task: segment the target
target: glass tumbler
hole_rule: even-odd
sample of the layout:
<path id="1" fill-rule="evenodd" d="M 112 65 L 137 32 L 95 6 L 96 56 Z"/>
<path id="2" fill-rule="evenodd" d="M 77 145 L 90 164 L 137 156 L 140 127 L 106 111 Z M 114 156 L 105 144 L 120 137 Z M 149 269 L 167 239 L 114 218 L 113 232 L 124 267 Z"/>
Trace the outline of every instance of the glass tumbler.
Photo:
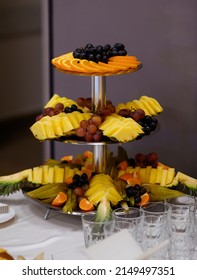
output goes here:
<path id="1" fill-rule="evenodd" d="M 85 247 L 87 248 L 101 241 L 105 238 L 104 227 L 105 225 L 113 223 L 113 219 L 108 221 L 100 222 L 96 222 L 95 219 L 95 213 L 87 213 L 83 215 L 82 214 L 81 220 L 82 218 L 82 225 L 84 237 Z"/>

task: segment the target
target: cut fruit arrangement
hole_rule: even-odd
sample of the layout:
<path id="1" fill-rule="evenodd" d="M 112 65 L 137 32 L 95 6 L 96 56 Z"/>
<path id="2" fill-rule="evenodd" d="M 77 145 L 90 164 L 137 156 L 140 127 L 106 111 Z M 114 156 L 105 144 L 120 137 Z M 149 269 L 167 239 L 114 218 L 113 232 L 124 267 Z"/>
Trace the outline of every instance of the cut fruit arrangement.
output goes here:
<path id="1" fill-rule="evenodd" d="M 168 196 L 178 197 L 187 194 L 197 195 L 197 180 L 191 177 L 163 164 L 158 161 L 158 155 L 155 153 L 150 153 L 146 155 L 140 154 L 136 154 L 134 158 L 128 158 L 127 154 L 123 147 L 119 146 L 117 156 L 115 156 L 108 151 L 108 168 L 107 173 L 95 174 L 92 164 L 92 152 L 87 150 L 84 154 L 80 154 L 75 158 L 72 156 L 65 156 L 59 161 L 51 159 L 47 160 L 45 164 L 37 167 L 30 168 L 14 174 L 0 177 L 0 195 L 8 195 L 18 190 L 22 189 L 28 197 L 52 208 L 58 209 L 65 213 L 72 213 L 76 211 L 86 212 L 89 211 L 96 211 L 96 219 L 102 221 L 110 218 L 112 210 L 118 207 L 122 207 L 126 209 L 130 206 L 138 207 L 151 201 L 162 201 Z"/>
<path id="2" fill-rule="evenodd" d="M 80 97 L 75 101 L 71 99 L 54 94 L 44 107 L 42 113 L 37 116 L 35 122 L 30 129 L 35 138 L 40 141 L 49 140 L 58 140 L 64 142 L 68 142 L 72 140 L 89 143 L 94 142 L 93 148 L 97 147 L 97 154 L 101 155 L 106 154 L 106 167 L 101 171 L 96 168 L 94 153 L 87 151 L 75 157 L 71 155 L 62 157 L 59 161 L 52 159 L 47 160 L 43 165 L 27 169 L 17 173 L 0 177 L 0 195 L 8 195 L 22 189 L 27 197 L 51 208 L 59 210 L 64 213 L 83 213 L 89 211 L 96 211 L 96 221 L 109 220 L 113 209 L 120 207 L 127 210 L 129 206 L 138 207 L 151 201 L 162 201 L 168 196 L 178 197 L 186 194 L 197 195 L 197 180 L 159 162 L 157 153 L 141 154 L 136 154 L 134 158 L 129 158 L 124 148 L 119 144 L 117 156 L 107 150 L 107 142 L 125 143 L 139 139 L 155 130 L 158 124 L 157 116 L 164 110 L 155 97 L 143 96 L 125 103 L 121 103 L 115 106 L 110 100 L 106 100 L 104 84 L 106 76 L 130 73 L 139 70 L 142 66 L 141 62 L 134 56 L 129 56 L 123 44 L 117 43 L 112 46 L 108 44 L 103 46 L 95 46 L 91 44 L 55 58 L 51 61 L 55 68 L 66 73 L 92 77 L 92 84 L 91 97 L 86 98 Z M 96 82 L 103 86 L 97 92 Z M 101 162 L 100 157 L 96 160 Z"/>
<path id="3" fill-rule="evenodd" d="M 71 74 L 94 76 L 105 76 L 121 74 L 130 73 L 136 71 L 142 66 L 141 62 L 134 56 L 128 56 L 124 45 L 120 43 L 117 43 L 112 46 L 108 44 L 104 45 L 93 46 L 92 44 L 88 44 L 84 47 L 78 48 L 73 52 L 70 52 L 60 56 L 52 59 L 52 64 L 59 70 Z"/>
<path id="4" fill-rule="evenodd" d="M 93 113 L 91 109 L 91 98 L 79 98 L 76 103 L 74 100 L 54 94 L 47 104 L 44 107 L 43 112 L 36 117 L 36 121 L 30 128 L 35 138 L 41 141 L 45 140 L 60 139 L 78 139 L 79 141 L 96 142 L 103 141 L 107 139 L 116 142 L 127 142 L 141 138 L 145 135 L 148 135 L 157 128 L 158 120 L 154 117 L 163 111 L 163 109 L 157 100 L 151 97 L 143 96 L 138 100 L 134 100 L 125 104 L 121 103 L 115 107 L 108 99 L 106 106 L 100 107 Z"/>

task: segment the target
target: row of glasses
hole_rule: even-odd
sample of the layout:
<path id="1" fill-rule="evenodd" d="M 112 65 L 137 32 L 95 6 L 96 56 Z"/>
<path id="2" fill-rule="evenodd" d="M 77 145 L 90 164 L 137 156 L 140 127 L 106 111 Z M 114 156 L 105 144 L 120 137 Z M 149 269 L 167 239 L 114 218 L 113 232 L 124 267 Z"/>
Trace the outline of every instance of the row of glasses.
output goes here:
<path id="1" fill-rule="evenodd" d="M 154 259 L 196 259 L 197 256 L 196 251 L 197 238 L 195 237 L 197 234 L 197 225 L 196 220 L 197 216 L 195 200 L 189 196 L 185 196 L 178 198 L 168 198 L 163 202 L 150 202 L 146 205 L 142 205 L 140 208 L 130 207 L 126 210 L 119 208 L 113 211 L 111 220 L 104 222 L 95 222 L 93 213 L 83 215 L 82 219 L 84 234 L 85 246 L 88 247 L 123 229 L 127 229 L 142 249 L 145 252 L 159 245 L 166 240 L 170 240 L 170 245 L 156 252 L 152 257 Z"/>

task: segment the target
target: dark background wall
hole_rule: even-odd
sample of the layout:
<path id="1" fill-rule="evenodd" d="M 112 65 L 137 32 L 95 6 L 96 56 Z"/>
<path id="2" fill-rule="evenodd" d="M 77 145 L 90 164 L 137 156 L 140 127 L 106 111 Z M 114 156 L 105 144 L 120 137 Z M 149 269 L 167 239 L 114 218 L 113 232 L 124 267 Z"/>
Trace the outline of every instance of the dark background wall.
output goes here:
<path id="1" fill-rule="evenodd" d="M 141 140 L 124 145 L 131 157 L 138 152 L 148 153 L 154 151 L 158 152 L 160 161 L 192 176 L 197 176 L 197 165 L 196 148 L 197 138 L 196 125 L 197 115 L 196 111 L 197 99 L 197 42 L 196 31 L 197 19 L 196 14 L 197 4 L 196 0 L 167 0 L 163 1 L 151 0 L 142 0 L 106 1 L 102 0 L 98 1 L 86 0 L 81 1 L 63 0 L 52 1 L 53 5 L 53 56 L 57 56 L 73 50 L 77 47 L 83 46 L 87 43 L 100 44 L 120 42 L 124 43 L 129 54 L 137 56 L 143 62 L 143 69 L 133 74 L 110 77 L 107 77 L 107 98 L 112 100 L 116 104 L 138 98 L 142 95 L 147 95 L 156 98 L 164 108 L 164 112 L 159 116 L 160 130 L 152 135 Z M 90 78 L 69 75 L 53 70 L 54 78 L 54 91 L 60 95 L 76 99 L 80 96 L 90 97 Z M 54 143 L 55 155 L 58 159 L 64 154 L 77 153 L 90 147 L 75 146 L 68 144 Z M 109 148 L 115 151 L 116 147 L 114 145 Z"/>

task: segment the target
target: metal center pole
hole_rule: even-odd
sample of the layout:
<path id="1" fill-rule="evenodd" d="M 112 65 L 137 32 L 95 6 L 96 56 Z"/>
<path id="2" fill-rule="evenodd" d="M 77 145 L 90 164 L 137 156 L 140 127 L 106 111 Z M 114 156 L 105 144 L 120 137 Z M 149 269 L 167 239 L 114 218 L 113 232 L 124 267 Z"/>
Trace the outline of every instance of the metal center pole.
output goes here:
<path id="1" fill-rule="evenodd" d="M 97 109 L 97 108 L 101 106 L 101 107 L 106 105 L 106 77 L 104 76 L 92 76 L 91 79 L 91 90 L 92 106 L 92 110 L 94 113 Z M 93 155 L 95 171 L 97 173 L 105 173 L 106 169 L 107 159 L 107 146 L 105 143 L 101 144 L 99 143 L 98 145 L 94 145 L 93 148 Z"/>

